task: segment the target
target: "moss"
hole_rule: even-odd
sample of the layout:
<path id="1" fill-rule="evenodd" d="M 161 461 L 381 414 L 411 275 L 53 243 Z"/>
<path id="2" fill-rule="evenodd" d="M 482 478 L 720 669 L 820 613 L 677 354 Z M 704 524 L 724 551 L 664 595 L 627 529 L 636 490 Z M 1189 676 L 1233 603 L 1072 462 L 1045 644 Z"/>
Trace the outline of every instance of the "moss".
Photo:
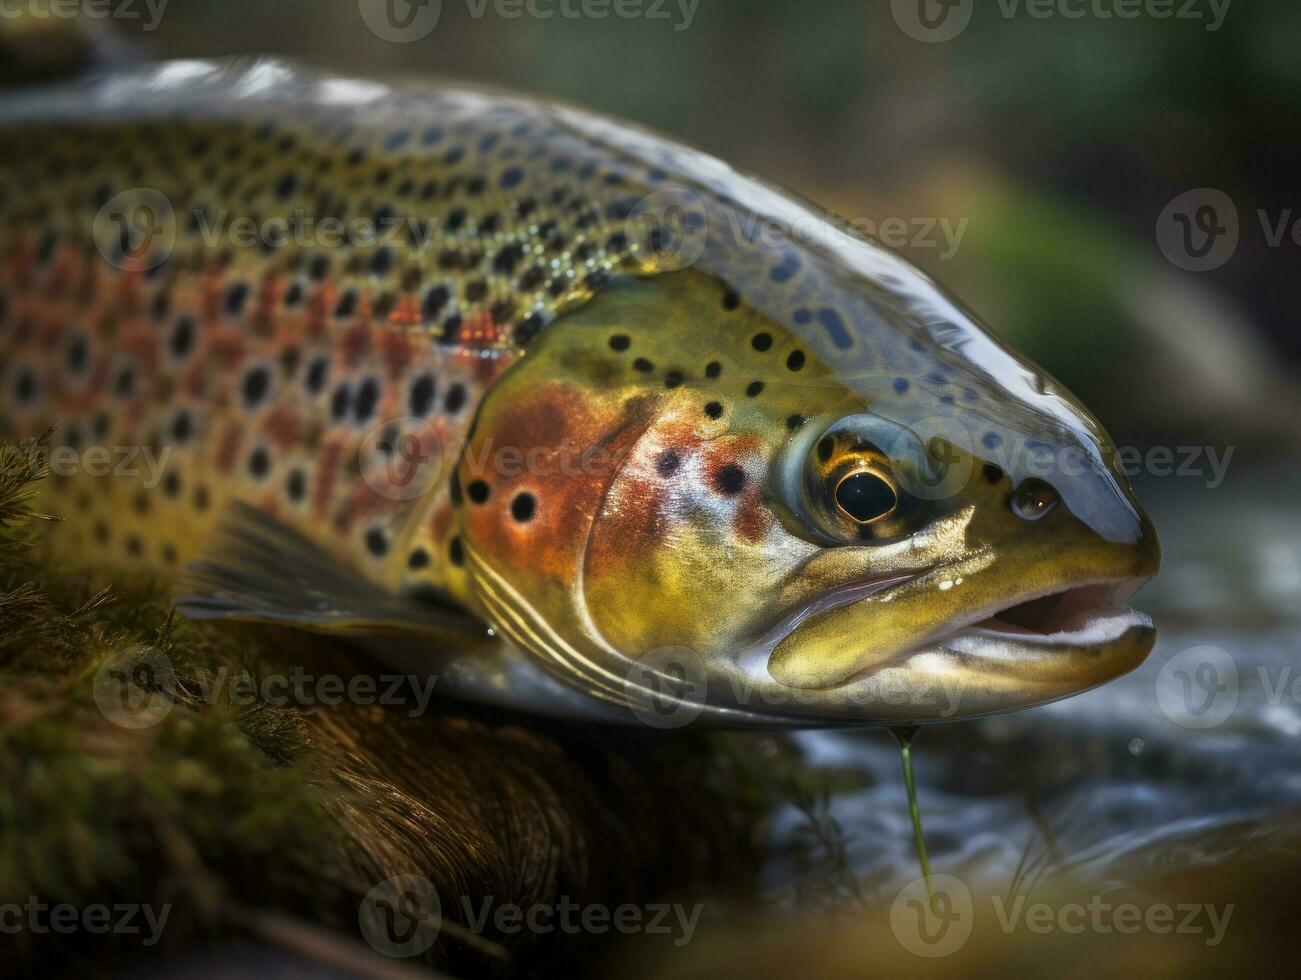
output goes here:
<path id="1" fill-rule="evenodd" d="M 750 893 L 766 788 L 754 743 L 729 737 L 570 728 L 437 701 L 423 715 L 374 705 L 277 703 L 259 695 L 258 679 L 296 669 L 348 678 L 368 669 L 354 651 L 301 635 L 198 626 L 174 615 L 158 587 L 140 581 L 102 590 L 84 573 L 49 568 L 36 558 L 37 487 L 46 470 L 38 442 L 2 448 L 0 480 L 0 905 L 36 896 L 45 904 L 144 903 L 173 906 L 158 948 L 172 951 L 244 937 L 355 969 L 376 955 L 357 939 L 359 898 L 390 874 L 420 874 L 434 882 L 444 906 L 443 936 L 425 958 L 460 972 L 536 975 L 591 963 L 592 936 L 471 934 L 459 910 L 484 902 L 638 902 L 664 895 Z M 102 970 L 147 953 L 136 937 L 52 936 L 23 931 L 13 935 L 16 963 L 62 964 Z M 136 728 L 122 704 L 155 712 Z"/>

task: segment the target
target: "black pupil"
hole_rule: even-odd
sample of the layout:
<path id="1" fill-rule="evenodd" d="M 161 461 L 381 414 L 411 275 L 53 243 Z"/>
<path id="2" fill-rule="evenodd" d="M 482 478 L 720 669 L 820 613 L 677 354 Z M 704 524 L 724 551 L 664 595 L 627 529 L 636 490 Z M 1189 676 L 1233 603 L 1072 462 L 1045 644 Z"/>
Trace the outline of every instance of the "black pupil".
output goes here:
<path id="1" fill-rule="evenodd" d="M 869 471 L 849 475 L 838 484 L 835 494 L 836 502 L 843 511 L 856 521 L 866 523 L 889 513 L 895 508 L 897 501 L 895 490 L 887 481 Z"/>

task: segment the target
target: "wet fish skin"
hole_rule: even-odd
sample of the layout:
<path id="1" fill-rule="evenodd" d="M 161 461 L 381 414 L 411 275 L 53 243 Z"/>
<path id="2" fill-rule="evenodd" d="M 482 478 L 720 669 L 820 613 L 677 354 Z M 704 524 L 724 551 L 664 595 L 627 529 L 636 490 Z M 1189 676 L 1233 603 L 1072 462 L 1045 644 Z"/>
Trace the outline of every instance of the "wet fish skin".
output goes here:
<path id="1" fill-rule="evenodd" d="M 1087 586 L 1102 607 L 1114 605 L 1157 569 L 1155 534 L 1111 460 L 1103 429 L 1053 381 L 1000 346 L 971 315 L 904 262 L 841 231 L 834 221 L 690 148 L 566 106 L 469 88 L 342 79 L 272 61 L 163 63 L 0 102 L 0 341 L 5 345 L 0 412 L 10 434 L 31 435 L 58 421 L 54 450 L 75 462 L 52 486 L 50 508 L 70 516 L 49 546 L 78 561 L 181 579 L 197 562 L 205 588 L 247 597 L 220 612 L 356 632 L 407 627 L 420 642 L 380 644 L 394 659 L 454 668 L 465 693 L 541 711 L 619 715 L 666 657 L 687 659 L 700 714 L 737 725 L 932 721 L 1027 706 L 1084 689 L 1137 664 L 1151 647 L 1151 624 L 1117 618 L 1115 630 L 1032 647 L 1013 637 L 954 635 L 1005 606 Z M 880 518 L 857 522 L 838 503 L 847 477 L 898 504 Z M 148 473 L 106 473 L 91 465 L 90 446 L 147 448 Z M 1038 478 L 1026 449 L 1077 462 Z M 1047 513 L 1028 516 L 1014 505 L 1043 483 Z M 384 237 L 333 237 L 326 228 L 364 229 L 369 222 Z M 248 510 L 272 519 L 248 518 L 229 535 L 222 525 Z M 287 228 L 285 243 L 267 242 L 267 222 Z M 294 591 L 295 567 L 321 570 Z"/>

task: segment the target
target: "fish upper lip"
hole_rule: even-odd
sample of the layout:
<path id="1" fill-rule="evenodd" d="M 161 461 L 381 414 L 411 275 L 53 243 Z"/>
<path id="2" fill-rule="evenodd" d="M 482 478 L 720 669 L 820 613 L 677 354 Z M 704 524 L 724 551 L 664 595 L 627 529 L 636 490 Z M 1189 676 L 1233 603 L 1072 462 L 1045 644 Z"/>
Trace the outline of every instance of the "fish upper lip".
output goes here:
<path id="1" fill-rule="evenodd" d="M 922 636 L 877 667 L 901 663 L 920 652 L 933 650 L 962 634 L 979 630 L 981 625 L 997 618 L 1001 614 L 1052 596 L 1098 590 L 1098 596 L 1104 600 L 1091 608 L 1092 613 L 1135 614 L 1127 602 L 1152 576 L 1114 575 L 1085 578 L 1029 591 L 981 607 L 947 622 L 941 630 Z M 943 573 L 958 570 L 984 556 L 989 549 L 981 549 L 957 559 L 942 562 L 914 572 L 873 578 L 834 587 L 813 598 L 785 616 L 742 655 L 742 664 L 767 671 L 767 662 L 773 650 L 813 615 L 846 607 L 869 597 L 881 595 Z M 1052 632 L 990 628 L 988 633 L 997 633 L 1009 642 L 1050 642 L 1052 636 L 1070 636 L 1068 628 Z M 859 670 L 834 687 L 840 687 L 858 680 L 865 673 Z"/>

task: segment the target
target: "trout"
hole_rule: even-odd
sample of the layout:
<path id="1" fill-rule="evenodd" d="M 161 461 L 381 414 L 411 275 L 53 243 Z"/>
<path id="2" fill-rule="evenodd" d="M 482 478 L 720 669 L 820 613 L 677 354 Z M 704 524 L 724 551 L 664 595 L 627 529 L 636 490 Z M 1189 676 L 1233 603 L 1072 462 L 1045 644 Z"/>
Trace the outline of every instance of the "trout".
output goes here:
<path id="1" fill-rule="evenodd" d="M 349 637 L 390 664 L 438 677 L 441 692 L 545 715 L 592 720 L 700 719 L 733 726 L 914 725 L 1026 708 L 1091 688 L 1140 664 L 1155 642 L 1152 622 L 1127 602 L 1158 569 L 1158 543 L 1101 426 L 1059 383 L 1000 343 L 977 317 L 909 264 L 812 206 L 662 136 L 563 104 L 447 83 L 360 80 L 256 58 L 132 65 L 0 96 L 0 431 L 9 439 L 51 433 L 48 509 L 67 518 L 44 541 L 62 563 L 163 581 L 189 617 L 284 624 Z"/>

